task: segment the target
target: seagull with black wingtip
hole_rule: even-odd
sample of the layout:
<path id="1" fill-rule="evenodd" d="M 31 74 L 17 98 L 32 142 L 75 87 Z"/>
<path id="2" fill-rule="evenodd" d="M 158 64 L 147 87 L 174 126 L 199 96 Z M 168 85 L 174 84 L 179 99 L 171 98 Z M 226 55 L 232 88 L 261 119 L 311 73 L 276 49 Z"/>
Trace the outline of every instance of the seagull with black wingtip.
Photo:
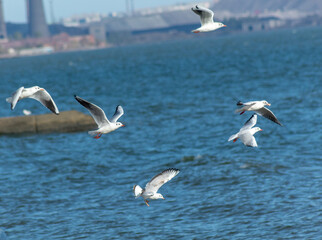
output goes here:
<path id="1" fill-rule="evenodd" d="M 75 99 L 89 111 L 98 126 L 98 129 L 93 131 L 89 131 L 88 133 L 93 136 L 94 136 L 95 139 L 101 138 L 102 134 L 106 134 L 124 126 L 121 122 L 117 122 L 117 121 L 124 113 L 122 106 L 118 105 L 116 108 L 115 112 L 111 120 L 108 120 L 104 112 L 101 108 L 96 105 L 85 100 L 75 95 L 74 94 Z"/>
<path id="2" fill-rule="evenodd" d="M 235 110 L 236 113 L 240 113 L 241 116 L 245 111 L 253 111 L 262 116 L 280 125 L 281 126 L 283 126 L 277 118 L 273 113 L 272 111 L 271 111 L 267 108 L 264 106 L 268 106 L 272 105 L 265 100 L 260 100 L 262 101 L 253 101 L 242 103 L 244 102 L 238 101 L 237 106 L 243 106 L 240 108 Z"/>
<path id="3" fill-rule="evenodd" d="M 201 27 L 198 28 L 192 31 L 192 32 L 197 33 L 204 32 L 208 32 L 216 30 L 223 27 L 225 27 L 227 26 L 220 22 L 214 22 L 213 18 L 214 16 L 214 12 L 209 9 L 197 5 L 194 7 L 190 9 L 195 13 L 200 16 Z"/>

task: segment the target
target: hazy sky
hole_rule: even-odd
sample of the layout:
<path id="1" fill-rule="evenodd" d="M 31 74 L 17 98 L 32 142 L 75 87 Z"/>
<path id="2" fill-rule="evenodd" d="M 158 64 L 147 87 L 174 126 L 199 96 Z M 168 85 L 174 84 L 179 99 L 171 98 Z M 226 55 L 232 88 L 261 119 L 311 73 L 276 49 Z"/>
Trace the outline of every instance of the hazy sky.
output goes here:
<path id="1" fill-rule="evenodd" d="M 125 0 L 48 0 L 43 0 L 45 7 L 47 23 L 51 23 L 51 17 L 49 8 L 51 1 L 53 5 L 55 20 L 60 20 L 61 18 L 70 16 L 75 14 L 90 13 L 100 13 L 121 12 L 125 12 Z M 26 0 L 3 0 L 5 21 L 8 22 L 26 22 L 26 8 L 25 4 Z M 165 5 L 170 5 L 178 3 L 198 3 L 198 1 L 188 0 L 134 0 L 134 7 L 135 9 L 160 6 Z"/>

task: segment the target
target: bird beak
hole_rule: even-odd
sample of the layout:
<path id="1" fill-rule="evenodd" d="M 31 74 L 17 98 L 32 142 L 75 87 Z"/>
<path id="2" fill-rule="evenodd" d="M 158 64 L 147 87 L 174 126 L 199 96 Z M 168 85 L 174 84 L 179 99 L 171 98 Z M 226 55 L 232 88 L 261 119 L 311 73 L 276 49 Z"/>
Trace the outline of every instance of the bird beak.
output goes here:
<path id="1" fill-rule="evenodd" d="M 261 131 L 263 131 L 263 129 L 258 130 Z"/>
<path id="2" fill-rule="evenodd" d="M 223 27 L 227 27 L 227 25 L 223 25 Z"/>
<path id="3" fill-rule="evenodd" d="M 44 91 L 45 89 L 44 88 L 40 88 L 39 90 Z"/>
<path id="4" fill-rule="evenodd" d="M 165 199 L 163 196 L 162 199 Z"/>
<path id="5" fill-rule="evenodd" d="M 271 104 L 269 103 L 266 104 L 269 106 L 271 106 Z"/>
<path id="6" fill-rule="evenodd" d="M 120 126 L 125 127 L 124 123 L 123 125 Z"/>

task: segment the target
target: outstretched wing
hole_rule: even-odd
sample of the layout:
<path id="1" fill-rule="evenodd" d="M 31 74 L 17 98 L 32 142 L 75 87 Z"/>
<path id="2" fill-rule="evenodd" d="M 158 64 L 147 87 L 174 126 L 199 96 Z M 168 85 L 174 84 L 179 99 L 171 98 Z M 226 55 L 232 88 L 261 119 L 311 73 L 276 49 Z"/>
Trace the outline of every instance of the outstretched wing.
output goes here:
<path id="1" fill-rule="evenodd" d="M 245 145 L 251 147 L 256 147 L 258 146 L 255 138 L 250 132 L 246 132 L 248 133 L 241 134 L 240 133 L 239 138 L 244 144 Z"/>
<path id="2" fill-rule="evenodd" d="M 254 114 L 250 117 L 251 118 L 247 120 L 244 125 L 240 130 L 241 133 L 243 131 L 249 129 L 256 125 L 257 121 L 257 116 L 258 115 Z"/>
<path id="3" fill-rule="evenodd" d="M 170 180 L 177 175 L 180 171 L 178 169 L 172 168 L 170 168 L 165 170 L 159 174 L 153 177 L 146 185 L 145 190 L 147 193 L 152 192 L 152 193 L 156 193 L 161 186 Z"/>
<path id="4" fill-rule="evenodd" d="M 273 113 L 273 112 L 268 109 L 265 107 L 264 107 L 260 109 L 255 111 L 255 112 L 264 117 L 280 125 L 281 126 L 283 126 L 276 117 Z"/>
<path id="5" fill-rule="evenodd" d="M 138 185 L 134 185 L 133 187 L 133 191 L 135 198 L 137 198 L 141 196 L 143 192 L 143 189 Z"/>
<path id="6" fill-rule="evenodd" d="M 44 106 L 46 107 L 54 113 L 58 115 L 59 113 L 59 111 L 55 103 L 50 95 L 46 90 L 42 88 L 32 95 L 29 96 L 29 98 L 32 98 L 38 101 Z"/>
<path id="7" fill-rule="evenodd" d="M 105 125 L 110 124 L 110 123 L 106 117 L 106 116 L 104 112 L 101 108 L 96 105 L 89 102 L 75 95 L 74 94 L 75 99 L 82 105 L 90 112 L 93 118 L 98 126 L 98 128 L 100 128 Z"/>
<path id="8" fill-rule="evenodd" d="M 206 25 L 204 24 L 212 23 L 213 21 L 213 19 L 214 13 L 209 9 L 196 5 L 195 7 L 191 8 L 193 12 L 200 16 L 201 25 Z"/>
<path id="9" fill-rule="evenodd" d="M 21 87 L 13 93 L 12 96 L 6 99 L 7 102 L 11 103 L 11 109 L 12 111 L 15 107 L 18 101 L 21 94 L 24 89 L 24 87 Z"/>
<path id="10" fill-rule="evenodd" d="M 123 110 L 122 106 L 118 105 L 116 108 L 115 112 L 113 116 L 110 121 L 110 122 L 114 123 L 117 122 L 118 119 L 124 114 L 124 110 Z"/>

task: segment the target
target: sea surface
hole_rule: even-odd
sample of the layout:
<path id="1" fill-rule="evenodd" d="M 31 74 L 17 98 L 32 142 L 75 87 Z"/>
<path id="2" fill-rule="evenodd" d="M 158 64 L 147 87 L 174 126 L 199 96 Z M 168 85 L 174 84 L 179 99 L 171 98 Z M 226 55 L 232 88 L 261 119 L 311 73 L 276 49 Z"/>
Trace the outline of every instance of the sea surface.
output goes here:
<path id="1" fill-rule="evenodd" d="M 204 34 L 193 39 L 90 51 L 64 53 L 42 56 L 0 60 L 0 117 L 22 115 L 22 109 L 31 110 L 35 115 L 50 112 L 35 100 L 26 99 L 18 103 L 13 112 L 5 99 L 20 86 L 28 87 L 38 85 L 47 89 L 54 99 L 60 111 L 73 109 L 88 113 L 72 96 L 76 94 L 100 106 L 105 110 L 107 117 L 111 117 L 117 105 L 122 105 L 126 113 L 119 120 L 127 126 L 95 140 L 87 132 L 0 136 L 0 226 L 10 240 L 21 239 L 41 240 L 46 239 L 215 239 L 321 239 L 322 233 L 322 102 L 322 28 L 303 28 L 254 33 L 208 36 Z M 237 132 L 253 113 L 247 112 L 242 115 L 234 113 L 237 101 L 264 100 L 272 104 L 270 108 L 284 126 L 280 126 L 260 116 L 256 125 L 264 130 L 255 134 L 259 148 L 245 147 L 239 140 L 235 143 L 227 141 L 229 136 Z M 132 192 L 133 185 L 138 184 L 143 187 L 155 175 L 168 168 L 179 168 L 180 173 L 158 190 L 166 199 L 151 201 L 149 208 L 142 199 L 135 199 Z"/>

